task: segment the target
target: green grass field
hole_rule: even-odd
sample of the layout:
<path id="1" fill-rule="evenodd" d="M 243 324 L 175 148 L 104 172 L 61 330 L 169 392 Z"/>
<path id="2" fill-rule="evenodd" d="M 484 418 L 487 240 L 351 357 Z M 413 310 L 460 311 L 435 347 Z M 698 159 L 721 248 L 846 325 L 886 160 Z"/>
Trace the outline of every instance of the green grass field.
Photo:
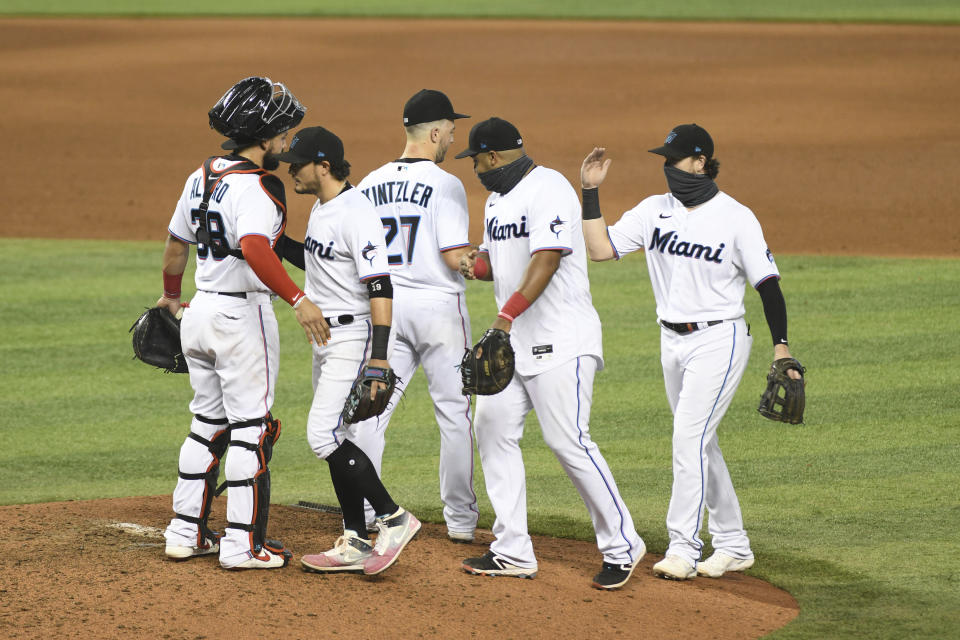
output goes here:
<path id="1" fill-rule="evenodd" d="M 598 2 L 584 2 L 580 0 L 489 0 L 483 1 L 415 0 L 277 0 L 270 2 L 255 0 L 235 0 L 229 3 L 199 3 L 189 0 L 92 0 L 0 0 L 0 15 L 89 15 L 189 16 L 198 15 L 289 15 L 395 17 L 475 17 L 605 19 L 708 20 L 766 20 L 960 23 L 960 4 L 955 0 L 916 0 L 908 3 L 901 0 L 808 0 L 799 2 L 783 0 L 689 0 L 683 3 L 672 0 L 602 0 Z"/>
<path id="2" fill-rule="evenodd" d="M 792 592 L 801 605 L 800 617 L 773 638 L 935 638 L 951 636 L 960 624 L 960 561 L 956 556 L 960 443 L 960 336 L 950 328 L 960 313 L 960 261 L 784 256 L 779 259 L 789 310 L 793 353 L 809 367 L 807 425 L 795 428 L 763 420 L 755 410 L 772 350 L 757 296 L 748 292 L 748 315 L 756 339 L 748 373 L 719 432 L 759 563 L 750 572 Z M 0 326 L 4 367 L 0 377 L 0 396 L 6 417 L 0 424 L 0 504 L 170 493 L 174 482 L 179 446 L 188 429 L 190 388 L 186 376 L 165 375 L 132 359 L 128 328 L 140 311 L 157 299 L 160 243 L 0 239 Z M 607 367 L 597 378 L 591 431 L 609 461 L 639 530 L 653 553 L 663 553 L 667 542 L 664 520 L 670 489 L 670 418 L 663 391 L 653 301 L 642 258 L 591 266 L 595 303 L 603 320 Z M 276 305 L 281 328 L 282 364 L 275 411 L 285 425 L 272 465 L 275 503 L 291 503 L 300 499 L 336 503 L 326 469 L 307 449 L 304 425 L 310 399 L 309 349 L 291 311 L 281 302 Z M 389 430 L 384 473 L 390 490 L 426 520 L 441 521 L 436 474 L 438 439 L 422 375 L 417 375 Z M 591 541 L 593 534 L 585 507 L 545 446 L 532 418 L 523 445 L 528 471 L 531 531 Z M 475 337 L 491 322 L 495 310 L 488 283 L 471 283 L 468 293 Z M 483 528 L 493 523 L 477 463 Z"/>

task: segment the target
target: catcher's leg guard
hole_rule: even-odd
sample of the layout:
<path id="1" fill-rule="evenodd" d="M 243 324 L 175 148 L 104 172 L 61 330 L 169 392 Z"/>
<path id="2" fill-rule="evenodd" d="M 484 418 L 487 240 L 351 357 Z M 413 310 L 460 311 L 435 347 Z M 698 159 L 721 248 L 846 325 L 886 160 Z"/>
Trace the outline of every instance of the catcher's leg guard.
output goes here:
<path id="1" fill-rule="evenodd" d="M 273 446 L 280 437 L 281 422 L 268 413 L 264 418 L 230 424 L 231 434 L 237 430 L 253 426 L 265 425 L 265 429 L 257 442 L 250 442 L 231 436 L 230 446 L 255 453 L 257 468 L 252 477 L 228 479 L 218 490 L 218 494 L 225 488 L 231 487 L 236 488 L 249 487 L 252 492 L 252 515 L 250 523 L 229 521 L 226 528 L 245 530 L 250 534 L 250 548 L 255 554 L 266 548 L 275 554 L 281 554 L 292 558 L 292 553 L 285 551 L 281 542 L 267 539 L 266 534 L 269 512 L 270 490 L 270 475 L 268 464 L 272 457 Z"/>
<path id="2" fill-rule="evenodd" d="M 226 451 L 229 441 L 226 418 L 218 419 L 195 414 L 195 420 L 201 424 L 192 429 L 182 450 L 178 475 L 180 479 L 190 481 L 203 481 L 204 485 L 199 512 L 196 517 L 181 512 L 186 509 L 181 509 L 175 512 L 175 518 L 197 525 L 197 547 L 204 547 L 207 539 L 215 542 L 220 535 L 210 529 L 207 524 L 214 496 L 217 495 L 217 484 L 221 459 Z M 197 451 L 188 451 L 191 440 L 205 447 L 208 453 L 198 459 Z M 196 432 L 201 429 L 205 432 L 214 431 L 208 439 Z M 190 471 L 199 467 L 204 471 Z"/>

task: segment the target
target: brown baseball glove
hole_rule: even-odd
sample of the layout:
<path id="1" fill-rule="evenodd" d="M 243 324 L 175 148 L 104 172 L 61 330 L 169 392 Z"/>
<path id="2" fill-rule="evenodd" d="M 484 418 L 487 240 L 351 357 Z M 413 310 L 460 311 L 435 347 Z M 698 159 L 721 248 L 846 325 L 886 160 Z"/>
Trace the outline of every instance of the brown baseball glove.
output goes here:
<path id="1" fill-rule="evenodd" d="M 488 329 L 472 350 L 466 350 L 460 366 L 464 395 L 492 395 L 504 390 L 513 378 L 515 367 L 515 356 L 508 333 L 499 329 Z"/>
<path id="2" fill-rule="evenodd" d="M 762 395 L 758 410 L 760 414 L 769 419 L 792 424 L 802 424 L 805 405 L 805 381 L 803 377 L 806 370 L 795 358 L 782 358 L 774 361 L 767 376 L 767 386 Z M 800 373 L 801 379 L 792 379 L 787 372 L 792 369 Z"/>

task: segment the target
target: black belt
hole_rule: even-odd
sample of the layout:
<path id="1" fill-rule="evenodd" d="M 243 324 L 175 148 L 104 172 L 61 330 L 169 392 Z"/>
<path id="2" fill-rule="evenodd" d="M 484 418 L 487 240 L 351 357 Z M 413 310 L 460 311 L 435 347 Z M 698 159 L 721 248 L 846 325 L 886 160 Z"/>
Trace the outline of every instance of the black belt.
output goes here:
<path id="1" fill-rule="evenodd" d="M 721 319 L 704 323 L 673 323 L 662 321 L 660 323 L 663 327 L 667 328 L 681 335 L 691 333 L 702 328 L 699 324 L 705 324 L 707 327 L 714 326 L 723 322 Z"/>
<path id="2" fill-rule="evenodd" d="M 341 326 L 352 324 L 354 321 L 354 316 L 350 314 L 342 314 L 335 317 L 324 317 L 325 320 L 330 327 Z M 248 294 L 245 292 L 216 292 L 220 295 L 228 296 L 237 298 L 246 299 Z"/>
<path id="3" fill-rule="evenodd" d="M 354 316 L 349 314 L 344 314 L 334 317 L 326 317 L 324 318 L 328 325 L 328 326 L 333 327 L 347 325 L 354 323 Z"/>

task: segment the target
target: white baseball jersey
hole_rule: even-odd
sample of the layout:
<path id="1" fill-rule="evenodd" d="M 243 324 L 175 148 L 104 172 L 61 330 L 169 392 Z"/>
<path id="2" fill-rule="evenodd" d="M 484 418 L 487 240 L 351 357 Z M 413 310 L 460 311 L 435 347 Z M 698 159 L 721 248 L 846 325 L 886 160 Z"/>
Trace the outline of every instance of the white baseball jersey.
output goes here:
<path id="1" fill-rule="evenodd" d="M 209 201 L 208 224 L 212 242 L 218 241 L 230 249 L 240 249 L 240 238 L 249 235 L 261 235 L 267 237 L 272 247 L 285 228 L 285 218 L 283 208 L 268 191 L 264 181 L 272 180 L 283 187 L 278 178 L 272 175 L 262 176 L 252 173 L 227 174 L 219 183 Z M 206 247 L 198 247 L 195 279 L 197 290 L 224 292 L 242 292 L 249 291 L 270 292 L 244 260 L 231 256 L 220 259 L 214 258 Z M 167 230 L 172 236 L 191 244 L 197 244 L 196 232 L 200 225 L 200 209 L 204 187 L 203 168 L 198 168 L 187 180 Z M 216 172 L 242 161 L 219 157 L 211 165 Z"/>
<path id="2" fill-rule="evenodd" d="M 351 187 L 325 203 L 317 201 L 311 210 L 304 245 L 306 269 L 305 294 L 329 317 L 348 313 L 359 318 L 370 316 L 369 293 L 363 281 L 390 273 L 385 252 L 384 228 L 373 206 L 359 190 Z"/>
<path id="3" fill-rule="evenodd" d="M 439 168 L 434 162 L 423 159 L 401 159 L 386 164 L 367 175 L 357 187 L 376 208 L 384 226 L 388 261 L 394 286 L 430 289 L 459 294 L 465 290 L 464 280 L 458 272 L 450 269 L 442 259 L 442 251 L 469 246 L 468 230 L 469 221 L 465 191 L 460 179 Z"/>
<path id="4" fill-rule="evenodd" d="M 488 252 L 491 267 L 495 276 L 494 291 L 498 307 L 502 307 L 517 289 L 533 253 L 544 250 L 561 250 L 564 257 L 545 290 L 513 323 L 510 336 L 516 355 L 516 371 L 524 375 L 535 375 L 582 355 L 592 355 L 598 359 L 598 368 L 602 368 L 602 344 L 600 319 L 592 304 L 587 270 L 585 245 L 580 222 L 580 203 L 575 191 L 563 175 L 553 169 L 537 166 L 507 194 L 491 193 L 486 202 L 484 240 L 479 250 Z"/>
<path id="5" fill-rule="evenodd" d="M 772 254 L 768 249 L 759 223 L 751 210 L 722 191 L 706 203 L 689 211 L 671 194 L 651 196 L 624 214 L 618 222 L 608 228 L 609 237 L 617 257 L 644 248 L 660 321 L 678 323 L 735 319 L 744 316 L 744 282 L 749 282 L 755 287 L 770 277 L 780 277 Z"/>

